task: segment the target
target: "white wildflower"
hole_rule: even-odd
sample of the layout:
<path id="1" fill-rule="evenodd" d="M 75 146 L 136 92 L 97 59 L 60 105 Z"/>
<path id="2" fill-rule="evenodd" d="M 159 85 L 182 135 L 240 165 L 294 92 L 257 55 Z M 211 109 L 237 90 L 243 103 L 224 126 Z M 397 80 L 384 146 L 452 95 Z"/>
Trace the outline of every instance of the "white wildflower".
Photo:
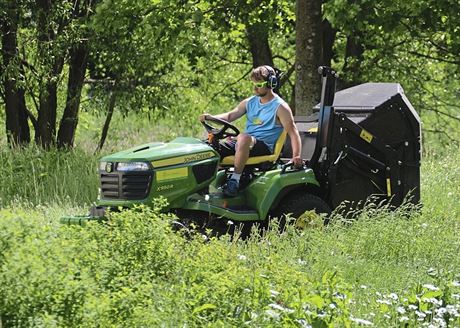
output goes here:
<path id="1" fill-rule="evenodd" d="M 458 317 L 460 316 L 458 311 L 457 310 L 455 306 L 451 305 L 447 305 L 446 308 L 445 308 L 448 313 L 452 316 Z"/>
<path id="2" fill-rule="evenodd" d="M 427 274 L 432 276 L 436 276 L 438 273 L 437 269 L 431 267 L 427 270 Z"/>
<path id="3" fill-rule="evenodd" d="M 436 315 L 441 316 L 442 316 L 446 313 L 448 312 L 446 308 L 442 307 L 435 310 Z"/>
<path id="4" fill-rule="evenodd" d="M 313 312 L 307 309 L 304 311 L 307 316 L 309 316 L 313 315 Z"/>
<path id="5" fill-rule="evenodd" d="M 460 294 L 452 294 L 452 297 L 455 299 L 460 299 Z"/>
<path id="6" fill-rule="evenodd" d="M 443 301 L 441 300 L 439 300 L 435 298 L 424 298 L 423 300 L 424 302 L 433 304 L 438 306 L 442 306 Z"/>
<path id="7" fill-rule="evenodd" d="M 298 259 L 298 264 L 302 265 L 306 265 L 308 263 L 304 260 L 300 259 Z"/>
<path id="8" fill-rule="evenodd" d="M 284 312 L 290 313 L 294 312 L 294 310 L 284 307 L 276 303 L 272 303 L 268 305 L 270 306 L 268 307 L 271 307 L 273 309 Z"/>
<path id="9" fill-rule="evenodd" d="M 447 327 L 447 325 L 444 319 L 440 318 L 436 317 L 438 318 L 434 318 L 433 320 L 435 324 L 434 327 L 438 328 L 443 327 Z"/>
<path id="10" fill-rule="evenodd" d="M 429 284 L 424 284 L 423 287 L 429 290 L 434 291 L 438 291 L 439 289 L 439 288 L 433 285 Z"/>
<path id="11" fill-rule="evenodd" d="M 379 299 L 375 302 L 382 304 L 392 305 L 391 304 L 391 302 L 387 300 L 381 300 Z"/>
<path id="12" fill-rule="evenodd" d="M 406 311 L 404 307 L 401 306 L 397 308 L 397 312 L 401 314 L 407 313 L 406 312 Z"/>
<path id="13" fill-rule="evenodd" d="M 308 322 L 304 319 L 296 319 L 295 321 L 298 323 L 301 328 L 312 328 L 312 326 L 308 324 Z"/>
<path id="14" fill-rule="evenodd" d="M 329 303 L 329 308 L 334 309 L 338 308 L 337 307 L 335 303 L 331 303 L 330 305 Z"/>
<path id="15" fill-rule="evenodd" d="M 337 292 L 333 294 L 333 296 L 338 298 L 341 299 L 346 299 L 346 295 L 345 295 Z"/>
<path id="16" fill-rule="evenodd" d="M 238 254 L 237 256 L 238 260 L 242 260 L 243 261 L 247 259 L 248 258 L 244 255 L 242 255 Z"/>
<path id="17" fill-rule="evenodd" d="M 317 317 L 321 318 L 321 319 L 325 317 L 326 317 L 327 313 L 326 315 L 326 312 L 320 311 L 319 313 L 318 311 Z"/>
<path id="18" fill-rule="evenodd" d="M 412 304 L 411 303 L 408 307 L 409 310 L 417 310 L 418 308 L 418 307 Z"/>
<path id="19" fill-rule="evenodd" d="M 350 317 L 351 320 L 356 323 L 360 325 L 371 326 L 373 326 L 373 323 L 367 320 L 359 318 Z"/>
<path id="20" fill-rule="evenodd" d="M 453 286 L 458 287 L 460 286 L 460 281 L 453 281 L 452 284 Z"/>
<path id="21" fill-rule="evenodd" d="M 276 303 L 272 303 L 268 305 L 270 307 L 277 310 L 283 311 L 284 309 L 285 308 L 280 305 Z"/>
<path id="22" fill-rule="evenodd" d="M 384 314 L 384 317 L 388 319 L 391 319 L 391 316 L 387 314 Z"/>
<path id="23" fill-rule="evenodd" d="M 242 290 L 246 293 L 250 293 L 251 291 L 251 289 L 246 288 Z"/>
<path id="24" fill-rule="evenodd" d="M 390 296 L 389 297 L 394 300 L 398 300 L 398 295 L 396 293 L 392 293 L 388 295 Z"/>
<path id="25" fill-rule="evenodd" d="M 278 291 L 274 290 L 270 290 L 270 293 L 272 297 L 275 297 L 279 295 L 280 293 Z"/>
<path id="26" fill-rule="evenodd" d="M 268 310 L 266 310 L 265 313 L 267 316 L 275 319 L 279 319 L 280 315 L 279 313 L 270 309 Z"/>
<path id="27" fill-rule="evenodd" d="M 417 310 L 416 312 L 415 310 L 415 312 L 419 318 L 425 318 L 426 316 L 426 314 L 422 312 Z"/>
<path id="28" fill-rule="evenodd" d="M 365 289 L 369 288 L 365 285 L 361 285 L 360 288 Z"/>
<path id="29" fill-rule="evenodd" d="M 422 224 L 421 225 L 422 228 L 427 228 L 428 226 L 428 224 L 426 223 L 424 223 Z"/>
<path id="30" fill-rule="evenodd" d="M 409 321 L 409 318 L 406 316 L 404 316 L 400 318 L 399 321 L 401 322 L 405 322 Z"/>

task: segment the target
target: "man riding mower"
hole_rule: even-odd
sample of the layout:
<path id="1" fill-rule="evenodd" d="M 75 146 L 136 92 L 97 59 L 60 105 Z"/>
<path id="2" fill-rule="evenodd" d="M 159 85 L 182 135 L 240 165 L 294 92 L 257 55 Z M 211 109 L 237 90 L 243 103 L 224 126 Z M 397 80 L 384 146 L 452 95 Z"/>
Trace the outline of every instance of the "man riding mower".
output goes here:
<path id="1" fill-rule="evenodd" d="M 255 95 L 245 99 L 234 109 L 230 112 L 214 116 L 204 114 L 200 116 L 200 120 L 204 123 L 206 119 L 217 118 L 231 123 L 246 114 L 247 119 L 245 133 L 231 136 L 237 140 L 231 138 L 220 145 L 215 144 L 214 147 L 219 153 L 222 158 L 233 156 L 234 171 L 230 178 L 223 186 L 223 193 L 227 196 L 233 197 L 237 195 L 239 187 L 240 178 L 249 157 L 273 154 L 275 143 L 285 131 L 290 137 L 293 156 L 292 161 L 295 166 L 302 166 L 302 161 L 300 156 L 301 140 L 290 107 L 284 100 L 273 91 L 278 85 L 278 77 L 275 70 L 269 66 L 265 65 L 256 68 L 252 71 L 250 78 L 253 84 Z"/>
<path id="2" fill-rule="evenodd" d="M 162 210 L 174 213 L 185 224 L 193 220 L 221 231 L 227 228 L 227 222 L 257 222 L 264 225 L 269 218 L 287 215 L 297 218 L 307 211 L 328 214 L 332 210 L 346 201 L 350 210 L 360 205 L 371 196 L 379 202 L 386 202 L 396 207 L 407 201 L 417 203 L 420 198 L 420 120 L 398 83 L 366 83 L 335 93 L 336 72 L 326 67 L 321 67 L 322 87 L 321 101 L 312 117 L 297 117 L 295 121 L 296 128 L 290 126 L 289 118 L 272 122 L 268 126 L 283 127 L 272 141 L 268 140 L 266 144 L 270 151 L 246 156 L 258 144 L 252 138 L 240 137 L 238 129 L 222 118 L 205 115 L 201 118 L 208 133 L 208 140 L 183 137 L 177 138 L 167 143 L 160 142 L 150 143 L 103 157 L 99 164 L 100 186 L 100 195 L 96 206 L 92 208 L 89 215 L 62 218 L 61 222 L 72 224 L 82 224 L 87 221 L 105 219 L 107 209 L 131 208 L 140 205 L 152 206 L 159 197 L 166 198 L 168 205 Z M 228 137 L 237 137 L 236 155 L 223 153 L 222 146 Z M 237 193 L 229 192 L 228 180 L 239 178 Z M 241 104 L 234 110 L 226 114 L 229 120 L 236 119 L 230 113 L 240 113 Z M 297 159 L 300 145 L 295 140 L 299 134 L 302 139 L 300 153 L 301 160 Z M 237 163 L 244 164 L 243 168 L 233 166 Z M 245 161 L 238 162 L 240 154 Z M 250 98 L 241 103 L 247 105 Z M 289 130 L 290 141 L 286 141 Z"/>

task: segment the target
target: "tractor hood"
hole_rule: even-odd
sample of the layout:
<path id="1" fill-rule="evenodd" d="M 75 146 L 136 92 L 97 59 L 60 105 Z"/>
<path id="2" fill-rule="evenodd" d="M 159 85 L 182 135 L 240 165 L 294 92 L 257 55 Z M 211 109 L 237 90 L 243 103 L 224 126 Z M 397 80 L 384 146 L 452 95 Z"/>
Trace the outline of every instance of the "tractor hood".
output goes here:
<path id="1" fill-rule="evenodd" d="M 100 162 L 150 162 L 154 168 L 180 164 L 217 157 L 219 155 L 210 146 L 198 139 L 192 138 L 177 138 L 168 143 L 156 142 L 142 145 L 110 155 L 101 158 Z"/>

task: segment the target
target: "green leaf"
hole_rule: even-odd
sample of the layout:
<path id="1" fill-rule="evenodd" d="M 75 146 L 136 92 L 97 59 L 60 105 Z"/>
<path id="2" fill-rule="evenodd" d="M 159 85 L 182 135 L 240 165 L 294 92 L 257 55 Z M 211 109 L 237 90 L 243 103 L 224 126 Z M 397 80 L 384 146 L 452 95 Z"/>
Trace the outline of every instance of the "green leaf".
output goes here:
<path id="1" fill-rule="evenodd" d="M 316 306 L 317 308 L 321 308 L 323 307 L 325 303 L 323 299 L 320 295 L 315 295 L 313 296 L 308 298 L 307 301 L 312 304 Z"/>
<path id="2" fill-rule="evenodd" d="M 216 305 L 208 303 L 207 303 L 198 307 L 193 310 L 193 314 L 194 314 L 207 310 L 211 310 L 216 308 Z"/>
<path id="3" fill-rule="evenodd" d="M 421 298 L 423 299 L 430 298 L 436 298 L 443 295 L 443 292 L 440 290 L 436 290 L 438 291 L 429 291 L 423 294 Z"/>

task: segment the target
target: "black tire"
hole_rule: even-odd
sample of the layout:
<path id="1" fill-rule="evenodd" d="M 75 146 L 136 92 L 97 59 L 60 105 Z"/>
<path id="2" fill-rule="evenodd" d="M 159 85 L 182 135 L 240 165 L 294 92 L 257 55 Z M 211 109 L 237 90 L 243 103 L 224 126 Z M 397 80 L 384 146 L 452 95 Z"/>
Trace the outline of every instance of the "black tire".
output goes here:
<path id="1" fill-rule="evenodd" d="M 297 190 L 286 195 L 279 204 L 278 207 L 269 215 L 273 218 L 277 217 L 279 220 L 280 229 L 284 230 L 286 223 L 286 218 L 290 215 L 293 219 L 297 219 L 303 214 L 307 211 L 313 210 L 320 215 L 325 214 L 325 219 L 323 223 L 327 225 L 327 217 L 331 214 L 331 210 L 327 203 L 317 196 Z"/>

